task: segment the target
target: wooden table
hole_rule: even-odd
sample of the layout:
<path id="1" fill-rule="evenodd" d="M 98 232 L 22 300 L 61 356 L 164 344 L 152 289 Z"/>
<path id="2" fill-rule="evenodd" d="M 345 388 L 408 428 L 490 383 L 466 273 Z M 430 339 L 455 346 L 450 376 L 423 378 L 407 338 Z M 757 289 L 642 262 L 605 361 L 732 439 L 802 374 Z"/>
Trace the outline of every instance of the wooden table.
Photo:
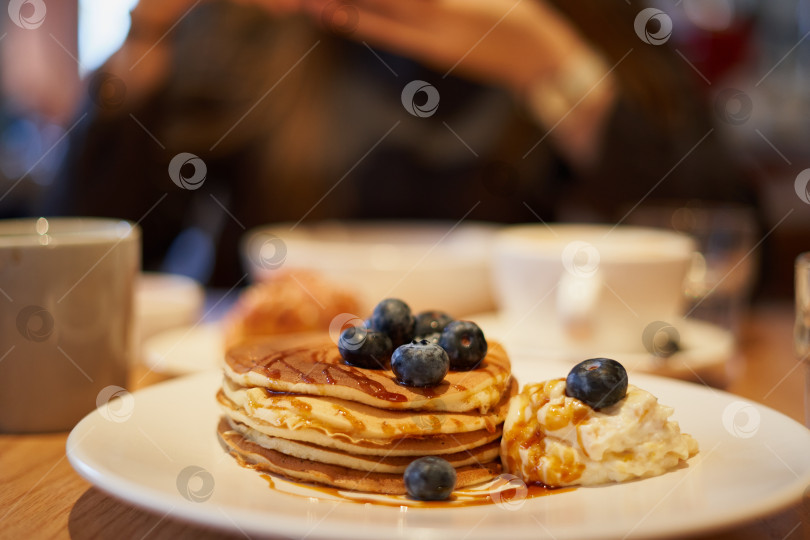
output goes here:
<path id="1" fill-rule="evenodd" d="M 65 458 L 66 433 L 41 435 L 0 435 L 0 538 L 174 538 L 231 538 L 227 534 L 178 521 L 167 515 L 157 515 L 131 506 L 110 497 L 93 487 L 74 472 Z M 742 327 L 739 359 L 734 365 L 735 372 L 728 390 L 778 410 L 799 421 L 803 421 L 804 368 L 799 367 L 792 350 L 792 307 L 787 305 L 757 307 L 747 319 Z M 727 539 L 791 539 L 810 538 L 810 498 L 806 497 L 803 501 L 779 513 L 712 536 Z M 160 377 L 151 373 L 140 386 L 145 386 L 159 381 Z M 145 373 L 143 368 L 136 368 L 132 378 L 137 382 Z"/>

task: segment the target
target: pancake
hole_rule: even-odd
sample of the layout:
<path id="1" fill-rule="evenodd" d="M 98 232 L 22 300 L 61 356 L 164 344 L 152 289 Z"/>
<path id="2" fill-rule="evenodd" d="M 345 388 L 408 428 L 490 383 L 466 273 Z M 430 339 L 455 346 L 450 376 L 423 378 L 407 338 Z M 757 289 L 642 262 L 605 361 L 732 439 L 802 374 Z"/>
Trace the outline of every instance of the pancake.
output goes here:
<path id="1" fill-rule="evenodd" d="M 318 430 L 331 437 L 353 442 L 362 440 L 385 441 L 405 437 L 469 432 L 484 429 L 494 433 L 496 426 L 503 422 L 507 414 L 510 396 L 517 392 L 517 383 L 512 380 L 509 391 L 504 393 L 499 403 L 484 414 L 475 412 L 461 413 L 434 411 L 391 410 L 372 407 L 364 404 L 331 397 L 296 395 L 269 392 L 263 388 L 246 388 L 235 385 L 232 381 L 225 379 L 221 390 L 225 396 L 247 415 L 270 425 L 291 430 L 306 428 Z"/>
<path id="2" fill-rule="evenodd" d="M 413 461 L 414 457 L 385 455 L 384 457 L 360 455 L 319 446 L 314 444 L 290 440 L 279 437 L 271 437 L 245 425 L 237 422 L 229 421 L 230 428 L 238 432 L 247 440 L 270 450 L 274 450 L 289 456 L 330 464 L 361 471 L 399 474 L 403 474 L 407 466 Z M 441 457 L 457 468 L 473 464 L 490 462 L 499 457 L 500 443 L 496 440 L 470 450 L 446 454 Z M 394 441 L 391 445 L 390 450 L 396 448 L 398 442 Z"/>
<path id="3" fill-rule="evenodd" d="M 253 416 L 249 415 L 230 400 L 220 391 L 216 396 L 225 415 L 234 421 L 245 425 L 267 436 L 314 444 L 319 446 L 337 449 L 348 453 L 373 456 L 405 456 L 444 455 L 474 449 L 500 438 L 502 425 L 498 425 L 494 431 L 483 429 L 447 435 L 419 435 L 396 439 L 396 444 L 392 443 L 393 439 L 389 438 L 370 440 L 357 440 L 353 441 L 327 435 L 321 430 L 304 427 L 294 430 L 272 426 Z"/>
<path id="4" fill-rule="evenodd" d="M 341 466 L 291 456 L 259 445 L 247 439 L 241 433 L 231 428 L 230 422 L 222 418 L 217 429 L 220 439 L 232 455 L 245 465 L 260 470 L 277 474 L 296 480 L 321 484 L 341 489 L 396 495 L 401 495 L 406 493 L 402 474 L 360 471 Z M 463 466 L 456 469 L 457 477 L 456 490 L 494 479 L 501 471 L 500 463 L 497 459 L 487 463 Z"/>
<path id="5" fill-rule="evenodd" d="M 501 402 L 502 396 L 509 386 L 511 367 L 508 356 L 500 344 L 490 341 L 488 354 L 477 369 L 469 371 L 449 371 L 440 386 L 426 388 L 409 387 L 398 384 L 391 369 L 375 370 L 356 368 L 345 364 L 336 346 L 326 334 L 295 348 L 282 348 L 271 340 L 253 341 L 230 349 L 226 354 L 225 376 L 240 386 L 265 388 L 272 391 L 306 395 L 331 397 L 388 410 L 401 409 L 431 411 L 486 413 Z"/>

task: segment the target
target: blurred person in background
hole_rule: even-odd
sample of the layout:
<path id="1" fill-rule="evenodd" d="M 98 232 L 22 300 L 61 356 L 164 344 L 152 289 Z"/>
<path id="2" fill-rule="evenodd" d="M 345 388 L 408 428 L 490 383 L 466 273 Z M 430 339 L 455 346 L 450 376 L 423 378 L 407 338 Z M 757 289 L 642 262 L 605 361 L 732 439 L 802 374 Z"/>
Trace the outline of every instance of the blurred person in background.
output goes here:
<path id="1" fill-rule="evenodd" d="M 665 27 L 638 30 L 634 24 L 643 5 L 601 1 L 421 0 L 357 0 L 346 4 L 330 0 L 142 0 L 132 13 L 132 27 L 124 45 L 89 79 L 90 97 L 80 109 L 88 117 L 71 134 L 68 155 L 48 212 L 113 216 L 139 221 L 144 230 L 144 261 L 147 268 L 181 272 L 226 287 L 240 279 L 238 240 L 247 228 L 271 222 L 329 219 L 468 219 L 516 222 L 543 220 L 620 221 L 627 209 L 642 201 L 677 198 L 754 203 L 753 192 L 716 137 L 689 68 L 666 47 L 644 41 L 644 32 L 665 35 Z M 181 152 L 196 155 L 179 173 L 195 185 L 174 185 L 169 164 Z"/>
<path id="2" fill-rule="evenodd" d="M 61 144 L 67 127 L 74 121 L 75 106 L 81 89 L 76 60 L 65 52 L 76 48 L 77 11 L 75 3 L 62 1 L 49 4 L 47 9 L 49 16 L 45 18 L 45 7 L 19 4 L 20 13 L 14 13 L 14 2 L 8 2 L 8 10 L 4 9 L 0 18 L 0 218 L 29 216 L 37 211 L 42 198 L 51 186 L 65 150 L 65 145 Z"/>

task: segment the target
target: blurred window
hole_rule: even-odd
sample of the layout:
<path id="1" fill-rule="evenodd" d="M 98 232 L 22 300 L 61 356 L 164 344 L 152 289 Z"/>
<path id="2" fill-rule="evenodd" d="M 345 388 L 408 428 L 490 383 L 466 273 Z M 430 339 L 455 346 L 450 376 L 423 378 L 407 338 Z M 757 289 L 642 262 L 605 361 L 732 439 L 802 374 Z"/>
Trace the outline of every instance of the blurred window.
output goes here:
<path id="1" fill-rule="evenodd" d="M 129 12 L 136 4 L 138 0 L 80 0 L 79 15 L 79 55 L 83 71 L 82 76 L 88 71 L 96 69 L 114 52 L 121 46 L 129 30 L 130 24 Z"/>

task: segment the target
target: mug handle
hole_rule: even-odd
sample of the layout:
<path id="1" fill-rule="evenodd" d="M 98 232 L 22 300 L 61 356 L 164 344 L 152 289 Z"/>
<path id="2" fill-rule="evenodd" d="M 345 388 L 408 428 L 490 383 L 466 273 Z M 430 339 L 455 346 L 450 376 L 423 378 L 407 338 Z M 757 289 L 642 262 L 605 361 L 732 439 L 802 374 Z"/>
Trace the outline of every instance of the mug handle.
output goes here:
<path id="1" fill-rule="evenodd" d="M 599 270 L 585 275 L 578 275 L 564 270 L 557 285 L 556 296 L 556 312 L 561 325 L 567 337 L 572 340 L 586 340 L 593 337 L 595 313 L 603 288 L 603 278 Z"/>

